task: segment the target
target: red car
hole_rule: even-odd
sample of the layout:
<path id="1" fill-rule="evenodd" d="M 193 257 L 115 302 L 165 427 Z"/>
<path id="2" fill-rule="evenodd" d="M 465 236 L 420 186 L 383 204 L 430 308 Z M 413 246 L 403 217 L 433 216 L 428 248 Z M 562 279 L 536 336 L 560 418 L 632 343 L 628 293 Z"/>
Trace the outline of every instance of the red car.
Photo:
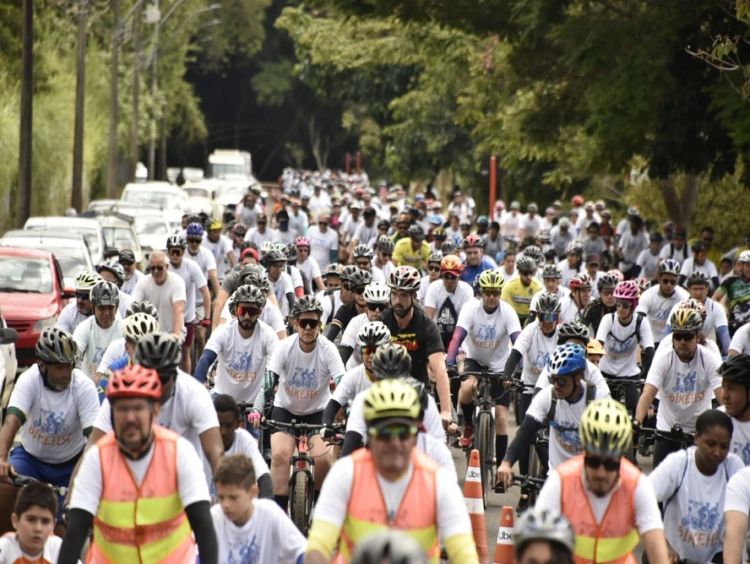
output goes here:
<path id="1" fill-rule="evenodd" d="M 17 330 L 18 338 L 15 347 L 19 367 L 29 366 L 35 361 L 34 348 L 42 330 L 56 324 L 58 316 L 67 302 L 75 296 L 74 291 L 64 289 L 61 268 L 54 255 L 46 251 L 25 249 L 10 247 L 0 247 L 0 313 L 9 327 Z"/>

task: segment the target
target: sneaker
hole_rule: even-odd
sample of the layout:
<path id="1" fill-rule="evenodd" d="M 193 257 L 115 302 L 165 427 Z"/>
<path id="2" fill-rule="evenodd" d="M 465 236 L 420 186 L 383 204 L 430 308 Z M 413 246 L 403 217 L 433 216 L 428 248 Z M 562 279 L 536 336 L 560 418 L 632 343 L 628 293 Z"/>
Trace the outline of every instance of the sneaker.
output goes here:
<path id="1" fill-rule="evenodd" d="M 473 426 L 469 425 L 464 425 L 462 436 L 459 440 L 459 446 L 464 447 L 470 447 L 473 442 Z"/>

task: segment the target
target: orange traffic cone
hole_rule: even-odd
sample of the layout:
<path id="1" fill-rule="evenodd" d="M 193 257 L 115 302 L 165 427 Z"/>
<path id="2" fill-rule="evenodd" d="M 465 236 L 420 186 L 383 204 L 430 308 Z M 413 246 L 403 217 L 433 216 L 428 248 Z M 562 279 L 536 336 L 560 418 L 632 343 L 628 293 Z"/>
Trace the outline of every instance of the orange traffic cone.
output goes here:
<path id="1" fill-rule="evenodd" d="M 513 507 L 505 505 L 502 509 L 497 537 L 493 564 L 514 564 L 514 544 L 513 535 L 515 511 Z"/>
<path id="2" fill-rule="evenodd" d="M 480 562 L 485 563 L 489 562 L 488 550 L 486 536 L 486 526 L 484 510 L 484 504 L 481 481 L 481 473 L 479 461 L 479 450 L 473 449 L 470 454 L 470 458 L 463 490 L 466 505 L 471 521 L 473 534 L 477 548 Z"/>

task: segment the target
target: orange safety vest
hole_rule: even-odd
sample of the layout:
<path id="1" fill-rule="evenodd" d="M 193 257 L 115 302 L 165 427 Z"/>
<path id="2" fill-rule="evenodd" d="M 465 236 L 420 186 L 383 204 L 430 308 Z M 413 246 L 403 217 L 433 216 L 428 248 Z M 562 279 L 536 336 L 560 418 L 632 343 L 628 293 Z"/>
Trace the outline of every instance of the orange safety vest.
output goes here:
<path id="1" fill-rule="evenodd" d="M 438 466 L 428 458 L 414 449 L 411 456 L 413 473 L 394 518 L 389 517 L 373 460 L 371 450 L 362 448 L 351 455 L 354 462 L 354 471 L 346 518 L 342 527 L 337 556 L 334 563 L 349 562 L 357 545 L 367 537 L 391 529 L 399 530 L 416 540 L 425 551 L 431 562 L 438 562 L 440 553 L 439 538 L 437 532 L 437 476 Z"/>
<path id="2" fill-rule="evenodd" d="M 636 560 L 632 553 L 639 541 L 639 535 L 635 526 L 635 516 L 634 495 L 641 474 L 640 470 L 625 458 L 621 458 L 620 476 L 619 483 L 613 493 L 601 523 L 597 523 L 583 485 L 584 455 L 578 455 L 566 461 L 557 467 L 561 482 L 561 512 L 570 521 L 576 537 L 574 558 L 577 563 L 609 562 L 625 564 L 635 564 Z"/>
<path id="3" fill-rule="evenodd" d="M 94 522 L 94 538 L 86 558 L 86 563 L 124 563 L 133 564 L 141 562 L 179 563 L 196 562 L 196 549 L 191 530 L 179 493 L 177 470 L 177 433 L 154 424 L 153 456 L 140 487 L 136 483 L 132 472 L 119 448 L 113 433 L 109 433 L 97 442 L 102 476 L 102 495 Z"/>

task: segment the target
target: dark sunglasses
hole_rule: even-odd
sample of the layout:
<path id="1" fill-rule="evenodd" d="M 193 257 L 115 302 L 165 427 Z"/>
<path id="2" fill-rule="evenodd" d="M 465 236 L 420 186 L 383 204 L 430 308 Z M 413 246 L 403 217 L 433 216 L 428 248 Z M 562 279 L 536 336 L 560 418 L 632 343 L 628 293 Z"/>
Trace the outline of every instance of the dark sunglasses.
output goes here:
<path id="1" fill-rule="evenodd" d="M 429 269 L 432 272 L 440 272 L 440 267 L 438 266 L 430 266 Z"/>
<path id="2" fill-rule="evenodd" d="M 492 289 L 490 290 L 482 290 L 482 295 L 489 297 L 500 297 L 502 291 L 498 290 Z"/>
<path id="3" fill-rule="evenodd" d="M 368 430 L 369 437 L 385 441 L 389 441 L 395 438 L 401 441 L 404 441 L 415 436 L 418 430 L 417 426 L 397 425 L 390 426 L 379 428 L 372 428 Z"/>
<path id="4" fill-rule="evenodd" d="M 259 315 L 262 310 L 256 306 L 244 305 L 238 305 L 236 311 L 238 317 L 245 316 L 249 316 L 251 317 Z"/>
<path id="5" fill-rule="evenodd" d="M 673 340 L 680 341 L 688 342 L 690 341 L 694 338 L 696 334 L 694 333 L 675 332 L 675 333 L 671 334 L 673 335 Z"/>
<path id="6" fill-rule="evenodd" d="M 318 222 L 318 225 L 326 225 L 327 227 L 328 223 L 329 222 Z"/>
<path id="7" fill-rule="evenodd" d="M 90 292 L 88 291 L 76 291 L 75 294 L 76 299 L 86 300 L 90 300 Z"/>
<path id="8" fill-rule="evenodd" d="M 662 278 L 660 281 L 660 283 L 673 286 L 677 285 L 677 280 L 675 279 L 668 279 Z"/>
<path id="9" fill-rule="evenodd" d="M 457 280 L 458 278 L 458 276 L 453 274 L 443 273 L 441 276 L 442 279 L 447 280 Z"/>
<path id="10" fill-rule="evenodd" d="M 367 306 L 370 311 L 376 311 L 381 312 L 388 308 L 387 304 L 375 303 L 371 303 L 367 304 Z"/>
<path id="11" fill-rule="evenodd" d="M 552 376 L 551 375 L 550 380 L 554 386 L 555 385 L 559 387 L 564 387 L 567 383 L 569 380 L 569 376 Z"/>
<path id="12" fill-rule="evenodd" d="M 160 272 L 165 270 L 167 266 L 163 265 L 153 265 L 155 266 L 150 266 L 150 270 Z"/>
<path id="13" fill-rule="evenodd" d="M 298 324 L 301 328 L 306 329 L 314 329 L 318 327 L 320 323 L 320 321 L 316 319 L 299 319 Z"/>
<path id="14" fill-rule="evenodd" d="M 606 471 L 611 472 L 619 471 L 620 467 L 620 460 L 607 459 L 603 459 L 598 457 L 589 456 L 585 456 L 584 461 L 585 466 L 594 470 L 604 466 Z"/>
<path id="15" fill-rule="evenodd" d="M 193 243 L 198 244 L 202 243 L 202 239 L 200 238 L 189 238 L 191 239 L 187 239 L 187 241 L 189 244 Z"/>
<path id="16" fill-rule="evenodd" d="M 124 266 L 128 267 L 133 265 L 134 263 L 133 261 L 121 260 L 120 259 L 119 263 Z"/>
<path id="17" fill-rule="evenodd" d="M 169 254 L 172 256 L 180 256 L 183 254 L 183 250 L 179 248 L 173 248 L 169 250 Z"/>
<path id="18" fill-rule="evenodd" d="M 540 321 L 547 322 L 556 322 L 559 318 L 559 314 L 555 313 L 543 313 L 538 315 Z"/>
<path id="19" fill-rule="evenodd" d="M 626 300 L 617 300 L 616 303 L 616 307 L 618 307 L 624 309 L 630 309 L 632 308 L 632 304 L 630 301 Z"/>
<path id="20" fill-rule="evenodd" d="M 344 289 L 359 295 L 363 295 L 365 287 L 363 286 L 353 286 L 349 284 L 343 284 Z"/>

